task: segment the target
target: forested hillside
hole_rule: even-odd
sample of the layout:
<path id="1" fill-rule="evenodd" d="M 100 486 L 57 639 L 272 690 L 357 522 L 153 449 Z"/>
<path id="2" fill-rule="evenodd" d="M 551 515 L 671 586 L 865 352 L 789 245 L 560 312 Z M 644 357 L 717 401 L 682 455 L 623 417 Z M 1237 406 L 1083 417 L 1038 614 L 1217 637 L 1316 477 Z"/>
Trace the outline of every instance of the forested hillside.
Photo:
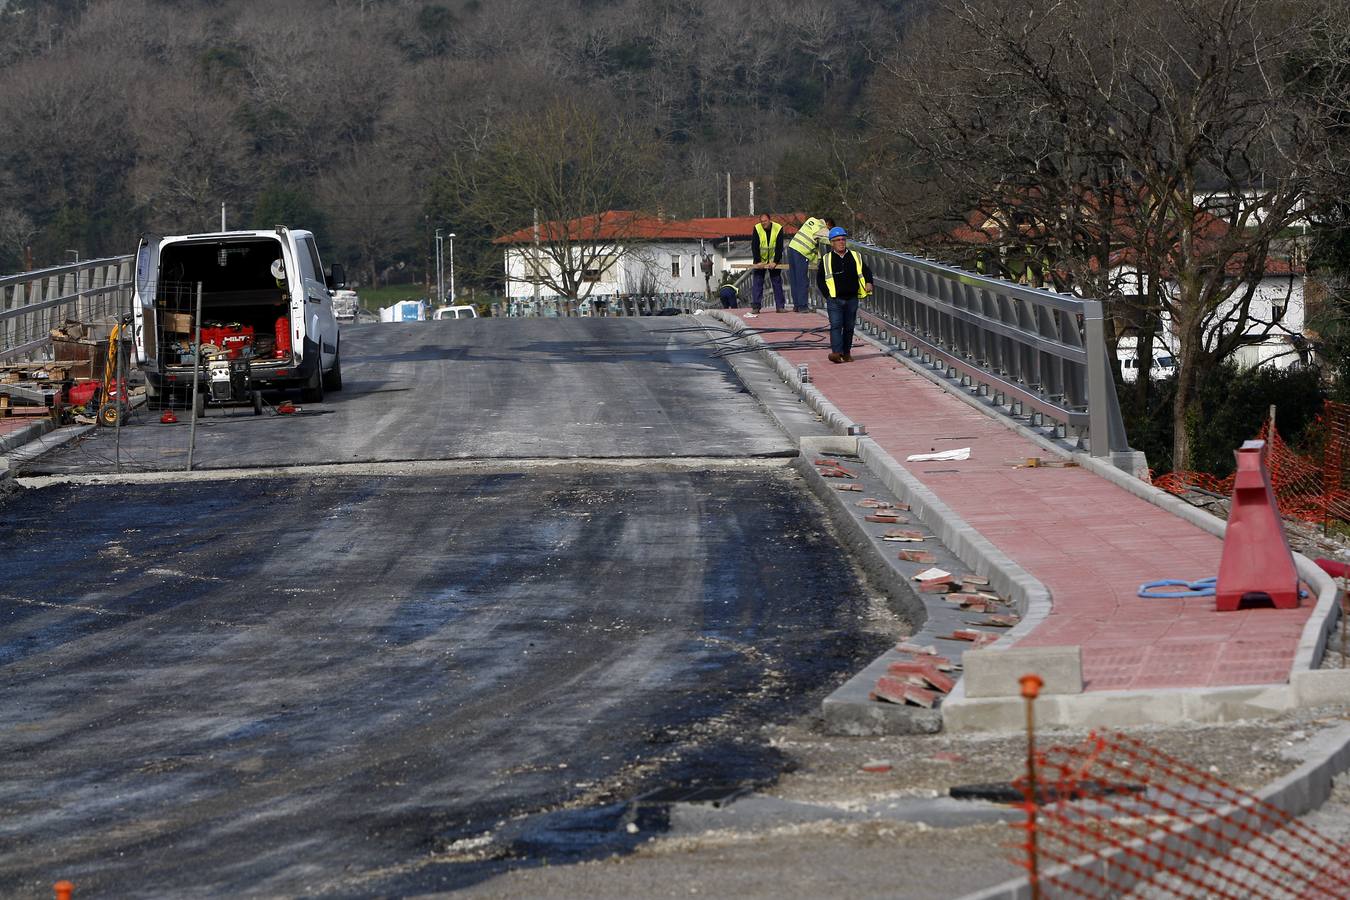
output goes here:
<path id="1" fill-rule="evenodd" d="M 485 250 L 490 237 L 528 224 L 530 214 L 519 181 L 519 166 L 551 159 L 565 185 L 576 157 L 621 161 L 599 194 L 579 186 L 573 199 L 689 216 L 725 213 L 726 172 L 731 174 L 734 212 L 745 213 L 753 179 L 758 209 L 786 210 L 837 202 L 862 130 L 858 115 L 876 61 L 894 46 L 913 2 L 862 0 L 786 7 L 743 0 L 447 0 L 0 0 L 0 272 L 22 268 L 26 246 L 39 267 L 97 254 L 129 253 L 140 231 L 177 232 L 217 228 L 223 201 L 232 226 L 311 226 L 365 284 L 381 277 L 421 278 L 435 227 L 457 232 L 461 276 L 486 286 L 499 261 Z"/>

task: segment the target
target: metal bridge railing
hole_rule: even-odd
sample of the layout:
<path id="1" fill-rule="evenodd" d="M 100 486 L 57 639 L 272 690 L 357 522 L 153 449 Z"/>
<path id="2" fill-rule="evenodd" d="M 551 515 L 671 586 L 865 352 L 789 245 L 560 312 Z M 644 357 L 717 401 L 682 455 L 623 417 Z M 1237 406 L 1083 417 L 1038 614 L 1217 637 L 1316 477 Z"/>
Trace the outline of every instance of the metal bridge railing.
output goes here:
<path id="1" fill-rule="evenodd" d="M 708 301 L 703 292 L 677 292 L 673 293 L 593 296 L 581 301 L 567 298 L 541 298 L 538 302 L 528 299 L 492 303 L 492 316 L 539 317 L 567 317 L 594 316 L 598 317 L 653 316 L 664 310 L 676 309 L 683 313 L 691 313 L 708 307 Z"/>
<path id="2" fill-rule="evenodd" d="M 875 296 L 860 309 L 859 326 L 896 345 L 900 351 L 931 366 L 1013 417 L 1027 417 L 1033 427 L 1052 427 L 1059 437 L 1073 439 L 1095 457 L 1111 457 L 1113 462 L 1127 468 L 1133 464 L 1105 348 L 1102 303 L 989 278 L 932 261 L 855 241 L 851 246 L 862 254 L 874 276 Z"/>
<path id="3" fill-rule="evenodd" d="M 88 261 L 0 278 L 0 361 L 22 361 L 48 359 L 52 354 L 51 330 L 67 320 L 89 322 L 115 317 L 129 308 L 134 256 L 129 255 Z"/>

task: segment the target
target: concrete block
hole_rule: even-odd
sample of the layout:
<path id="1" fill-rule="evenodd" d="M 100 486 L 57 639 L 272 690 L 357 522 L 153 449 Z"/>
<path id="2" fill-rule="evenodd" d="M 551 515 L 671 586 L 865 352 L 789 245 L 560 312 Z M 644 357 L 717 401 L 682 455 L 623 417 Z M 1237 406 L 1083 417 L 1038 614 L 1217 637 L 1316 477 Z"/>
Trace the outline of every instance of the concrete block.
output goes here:
<path id="1" fill-rule="evenodd" d="M 1056 647 L 1013 648 L 1004 650 L 972 650 L 964 654 L 962 659 L 965 671 L 964 681 L 967 695 L 972 698 L 1020 696 L 1019 678 L 1032 672 L 1044 679 L 1041 695 L 1068 694 L 1081 694 L 1083 690 L 1081 648 L 1077 646 Z"/>
<path id="2" fill-rule="evenodd" d="M 1308 707 L 1350 704 L 1350 669 L 1320 669 L 1291 673 L 1290 682 L 1298 707 Z"/>

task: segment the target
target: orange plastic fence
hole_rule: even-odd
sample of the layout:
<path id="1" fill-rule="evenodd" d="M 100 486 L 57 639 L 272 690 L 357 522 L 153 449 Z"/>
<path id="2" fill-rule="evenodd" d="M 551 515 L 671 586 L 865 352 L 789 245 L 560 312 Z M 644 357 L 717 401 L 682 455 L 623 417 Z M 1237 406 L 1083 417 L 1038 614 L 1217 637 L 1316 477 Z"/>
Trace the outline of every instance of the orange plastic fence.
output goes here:
<path id="1" fill-rule="evenodd" d="M 1342 898 L 1350 896 L 1350 848 L 1328 838 L 1306 824 L 1211 775 L 1120 733 L 1095 733 L 1077 746 L 1056 747 L 1037 753 L 1035 786 L 1021 782 L 1029 818 L 1018 826 L 1026 833 L 1018 861 L 1035 875 L 1036 896 L 1231 898 L 1235 900 L 1273 900 L 1285 898 Z"/>
<path id="2" fill-rule="evenodd" d="M 1309 432 L 1315 449 L 1309 454 L 1295 453 L 1266 422 L 1257 436 L 1268 443 L 1268 459 L 1273 487 L 1283 515 L 1311 522 L 1325 524 L 1334 521 L 1350 523 L 1350 419 L 1350 405 L 1327 401 Z M 1206 473 L 1182 471 L 1169 473 L 1154 479 L 1154 485 L 1174 494 L 1182 494 L 1193 487 L 1220 495 L 1231 496 L 1234 476 L 1221 478 Z"/>

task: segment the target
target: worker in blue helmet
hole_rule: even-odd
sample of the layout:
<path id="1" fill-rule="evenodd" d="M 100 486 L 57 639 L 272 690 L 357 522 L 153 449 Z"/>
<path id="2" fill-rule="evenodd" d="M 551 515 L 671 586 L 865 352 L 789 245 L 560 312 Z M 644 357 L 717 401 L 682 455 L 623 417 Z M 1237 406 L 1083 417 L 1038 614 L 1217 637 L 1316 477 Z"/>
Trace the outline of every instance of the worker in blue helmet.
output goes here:
<path id="1" fill-rule="evenodd" d="M 831 351 L 828 357 L 831 363 L 853 362 L 851 351 L 859 301 L 869 297 L 873 289 L 873 275 L 859 252 L 848 248 L 848 233 L 843 227 L 833 227 L 827 232 L 831 249 L 822 256 L 817 273 L 817 284 L 826 301 L 827 312 L 830 325 Z"/>

